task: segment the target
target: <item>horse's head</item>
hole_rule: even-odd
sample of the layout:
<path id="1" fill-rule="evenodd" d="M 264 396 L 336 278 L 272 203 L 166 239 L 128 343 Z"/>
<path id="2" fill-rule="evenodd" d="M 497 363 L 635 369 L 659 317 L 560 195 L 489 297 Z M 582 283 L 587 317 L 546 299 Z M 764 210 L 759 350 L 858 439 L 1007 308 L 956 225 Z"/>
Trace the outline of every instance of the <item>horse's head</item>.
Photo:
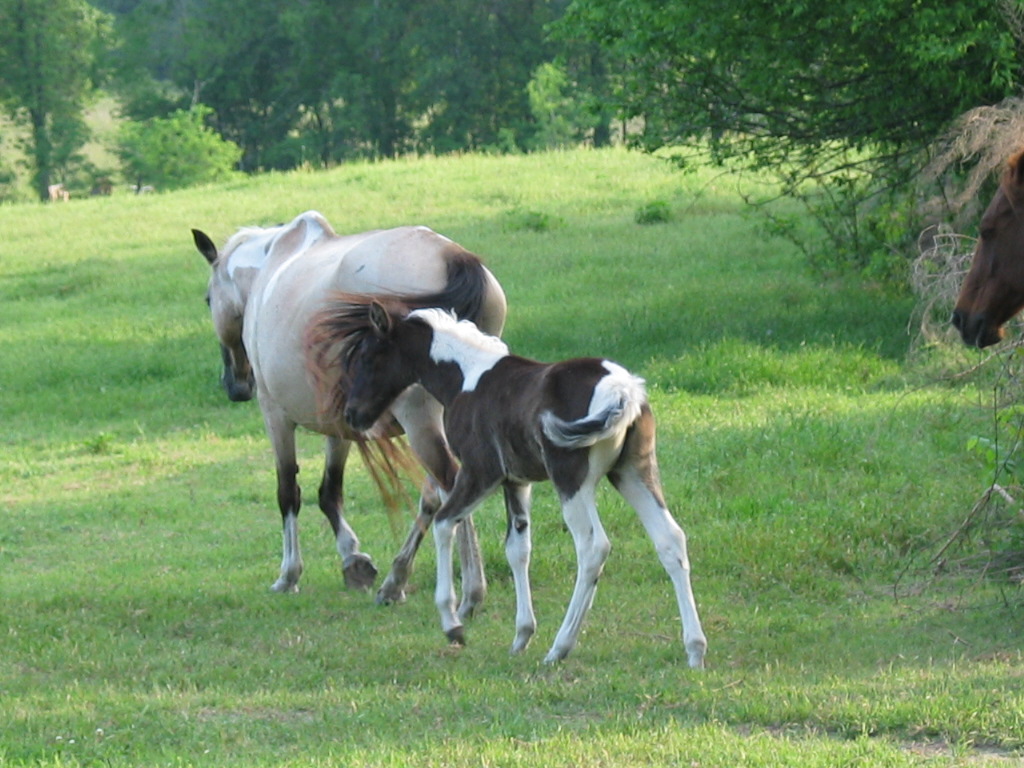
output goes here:
<path id="1" fill-rule="evenodd" d="M 245 303 L 251 278 L 247 277 L 245 283 L 237 279 L 240 269 L 231 269 L 232 242 L 223 256 L 219 254 L 212 240 L 203 232 L 193 229 L 192 233 L 196 247 L 213 269 L 208 285 L 207 300 L 216 333 L 220 342 L 224 367 L 221 381 L 231 401 L 246 401 L 252 398 L 255 388 L 253 372 L 242 338 Z"/>
<path id="2" fill-rule="evenodd" d="M 962 285 L 951 320 L 966 344 L 983 348 L 999 341 L 1004 335 L 1003 325 L 1024 307 L 1024 151 L 1011 158 L 999 188 L 981 219 L 980 234 L 969 271 Z"/>
<path id="3" fill-rule="evenodd" d="M 409 360 L 410 344 L 414 339 L 409 335 L 419 332 L 430 335 L 429 329 L 423 324 L 406 322 L 401 310 L 390 310 L 376 300 L 357 308 L 365 319 L 365 329 L 349 334 L 341 356 L 342 366 L 342 380 L 345 393 L 344 419 L 349 426 L 358 431 L 368 431 L 399 395 L 416 381 L 415 371 Z"/>

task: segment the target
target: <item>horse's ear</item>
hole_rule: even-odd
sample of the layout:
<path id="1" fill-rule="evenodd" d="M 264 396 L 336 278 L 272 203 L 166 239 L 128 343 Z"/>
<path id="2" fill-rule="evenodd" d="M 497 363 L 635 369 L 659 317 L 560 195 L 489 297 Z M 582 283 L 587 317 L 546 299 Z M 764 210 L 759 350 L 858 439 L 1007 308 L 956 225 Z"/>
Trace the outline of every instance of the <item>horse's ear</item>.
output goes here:
<path id="1" fill-rule="evenodd" d="M 1024 151 L 1019 152 L 1010 159 L 1010 176 L 1017 187 L 1024 186 Z"/>
<path id="2" fill-rule="evenodd" d="M 384 306 L 380 303 L 376 301 L 372 301 L 369 306 L 369 318 L 372 328 L 377 335 L 383 338 L 389 336 L 392 329 L 392 320 L 390 315 Z"/>
<path id="3" fill-rule="evenodd" d="M 199 251 L 211 265 L 217 260 L 218 256 L 217 248 L 211 239 L 203 231 L 196 229 L 191 229 L 195 245 Z"/>

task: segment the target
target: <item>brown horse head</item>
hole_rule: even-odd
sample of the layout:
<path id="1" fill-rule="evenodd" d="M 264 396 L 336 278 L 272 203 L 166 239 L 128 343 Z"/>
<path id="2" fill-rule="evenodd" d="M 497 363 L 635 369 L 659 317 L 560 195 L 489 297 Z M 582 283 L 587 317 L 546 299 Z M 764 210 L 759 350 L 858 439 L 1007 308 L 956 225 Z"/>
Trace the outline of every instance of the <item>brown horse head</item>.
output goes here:
<path id="1" fill-rule="evenodd" d="M 968 345 L 983 348 L 996 343 L 1003 338 L 1005 324 L 1024 307 L 1024 150 L 1010 159 L 998 190 L 983 215 L 980 224 L 980 236 L 974 252 L 970 269 L 962 285 L 951 321 Z"/>

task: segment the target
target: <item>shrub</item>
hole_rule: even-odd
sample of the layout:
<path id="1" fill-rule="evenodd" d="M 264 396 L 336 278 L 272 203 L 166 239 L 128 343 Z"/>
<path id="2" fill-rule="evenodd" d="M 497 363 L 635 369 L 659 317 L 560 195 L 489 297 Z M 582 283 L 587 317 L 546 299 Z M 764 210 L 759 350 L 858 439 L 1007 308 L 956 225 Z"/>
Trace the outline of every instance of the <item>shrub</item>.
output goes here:
<path id="1" fill-rule="evenodd" d="M 213 113 L 211 109 L 200 105 L 189 110 L 178 110 L 167 118 L 157 118 L 125 124 L 120 131 L 117 152 L 122 161 L 126 178 L 135 182 L 139 188 L 148 184 L 161 189 L 181 188 L 222 179 L 229 176 L 243 153 L 237 145 L 224 139 L 205 124 L 206 117 Z"/>
<path id="2" fill-rule="evenodd" d="M 647 203 L 636 210 L 634 217 L 636 223 L 642 225 L 647 225 L 661 223 L 665 223 L 671 220 L 671 212 L 669 206 L 665 201 L 658 200 Z"/>

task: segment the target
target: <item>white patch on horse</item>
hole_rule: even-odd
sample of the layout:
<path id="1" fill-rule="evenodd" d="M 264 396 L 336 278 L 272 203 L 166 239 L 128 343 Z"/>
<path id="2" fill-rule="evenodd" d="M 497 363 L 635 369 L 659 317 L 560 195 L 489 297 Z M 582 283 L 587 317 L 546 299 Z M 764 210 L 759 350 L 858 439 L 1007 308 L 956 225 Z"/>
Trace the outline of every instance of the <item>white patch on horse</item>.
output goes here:
<path id="1" fill-rule="evenodd" d="M 594 416 L 621 405 L 624 409 L 621 422 L 630 426 L 639 416 L 642 403 L 646 401 L 645 381 L 614 362 L 606 360 L 601 364 L 610 374 L 600 380 L 595 388 L 589 409 L 589 415 Z"/>
<path id="2" fill-rule="evenodd" d="M 544 412 L 541 416 L 542 429 L 549 440 L 562 447 L 577 449 L 591 447 L 612 437 L 621 438 L 629 426 L 639 418 L 642 406 L 646 401 L 646 394 L 643 380 L 612 361 L 604 360 L 601 365 L 609 373 L 600 379 L 594 388 L 587 413 L 578 419 L 567 421 L 557 416 L 551 411 Z M 598 422 L 603 422 L 603 426 L 597 427 Z"/>
<path id="3" fill-rule="evenodd" d="M 498 361 L 509 355 L 508 347 L 499 338 L 485 334 L 471 322 L 458 320 L 454 314 L 449 311 L 433 308 L 415 310 L 408 316 L 425 320 L 434 330 L 430 353 L 431 359 L 437 362 L 456 362 L 463 374 L 463 391 L 474 391 L 481 376 L 493 368 Z"/>
<path id="4" fill-rule="evenodd" d="M 232 280 L 237 279 L 236 272 L 241 269 L 262 269 L 266 262 L 267 252 L 260 241 L 247 240 L 237 246 L 234 250 L 230 251 L 227 266 L 227 271 Z"/>
<path id="5" fill-rule="evenodd" d="M 285 237 L 300 226 L 304 228 L 302 243 L 297 246 L 291 256 L 281 264 L 267 282 L 263 292 L 262 300 L 265 305 L 273 292 L 275 286 L 281 275 L 301 256 L 326 235 L 335 233 L 320 213 L 314 211 L 307 211 L 297 217 L 288 225 L 279 229 L 273 237 L 273 240 L 267 249 L 268 253 L 272 251 L 279 240 Z"/>
<path id="6" fill-rule="evenodd" d="M 451 243 L 455 242 L 449 238 L 442 234 L 436 232 L 429 227 L 423 225 L 419 225 L 414 228 L 419 231 L 424 232 L 430 235 L 435 236 L 440 239 L 447 242 Z"/>

